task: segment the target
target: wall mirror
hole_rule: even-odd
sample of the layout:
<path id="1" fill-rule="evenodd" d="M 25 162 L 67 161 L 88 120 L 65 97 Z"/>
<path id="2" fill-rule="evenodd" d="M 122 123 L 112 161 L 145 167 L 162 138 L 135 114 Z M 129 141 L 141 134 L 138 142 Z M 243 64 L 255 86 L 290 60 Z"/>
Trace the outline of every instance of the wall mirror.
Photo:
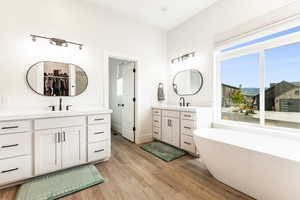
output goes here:
<path id="1" fill-rule="evenodd" d="M 41 61 L 31 66 L 27 72 L 26 80 L 30 88 L 35 92 L 41 95 L 46 96 L 75 96 L 79 95 L 85 91 L 88 85 L 88 78 L 85 72 L 80 67 L 73 64 L 64 63 L 47 61 Z"/>
<path id="2" fill-rule="evenodd" d="M 194 69 L 190 69 L 188 70 L 182 71 L 177 73 L 174 78 L 173 81 L 173 89 L 176 94 L 180 96 L 191 96 L 196 94 L 202 89 L 203 83 L 203 77 L 200 71 Z"/>

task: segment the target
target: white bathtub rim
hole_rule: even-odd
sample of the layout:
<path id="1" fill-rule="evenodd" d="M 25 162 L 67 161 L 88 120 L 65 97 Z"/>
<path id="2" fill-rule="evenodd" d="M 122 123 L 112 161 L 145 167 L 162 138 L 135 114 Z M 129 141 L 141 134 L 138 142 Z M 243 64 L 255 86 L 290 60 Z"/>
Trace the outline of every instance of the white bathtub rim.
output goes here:
<path id="1" fill-rule="evenodd" d="M 300 161 L 300 141 L 293 141 L 289 139 L 284 139 L 279 137 L 275 138 L 271 136 L 262 135 L 247 133 L 248 132 L 242 133 L 237 132 L 239 131 L 216 128 L 203 128 L 194 131 L 194 140 L 201 139 L 209 140 L 211 141 L 225 144 L 256 152 L 265 154 L 287 160 L 292 161 L 299 163 Z M 225 134 L 231 134 L 238 134 L 231 138 L 226 136 Z M 248 140 L 245 141 L 246 136 L 254 139 L 252 141 Z M 257 145 L 257 141 L 258 142 L 262 143 L 262 145 Z M 243 134 L 243 139 L 239 140 L 241 136 Z"/>

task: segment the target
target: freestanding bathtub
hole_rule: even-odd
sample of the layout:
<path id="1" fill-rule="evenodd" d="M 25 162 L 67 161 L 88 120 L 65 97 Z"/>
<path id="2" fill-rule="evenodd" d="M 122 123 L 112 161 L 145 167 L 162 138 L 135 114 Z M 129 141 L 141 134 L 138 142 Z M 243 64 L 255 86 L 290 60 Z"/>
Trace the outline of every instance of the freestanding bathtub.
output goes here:
<path id="1" fill-rule="evenodd" d="M 218 180 L 258 200 L 300 200 L 300 141 L 296 139 L 278 137 L 264 134 L 250 133 L 246 133 L 242 131 L 214 128 L 200 129 L 194 132 L 194 139 L 201 158 L 213 176 Z"/>

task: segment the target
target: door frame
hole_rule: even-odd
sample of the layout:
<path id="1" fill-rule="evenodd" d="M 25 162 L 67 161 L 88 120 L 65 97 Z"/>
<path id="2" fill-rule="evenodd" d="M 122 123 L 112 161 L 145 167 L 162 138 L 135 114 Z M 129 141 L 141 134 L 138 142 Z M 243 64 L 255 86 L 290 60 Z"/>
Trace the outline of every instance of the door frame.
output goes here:
<path id="1" fill-rule="evenodd" d="M 104 55 L 104 71 L 103 69 L 104 74 L 103 83 L 104 87 L 103 92 L 103 107 L 109 109 L 109 90 L 110 86 L 109 81 L 109 59 L 111 58 L 129 61 L 134 62 L 134 66 L 135 71 L 134 76 L 134 96 L 135 100 L 134 105 L 134 125 L 135 129 L 134 134 L 134 142 L 132 143 L 136 143 L 137 139 L 137 129 L 138 131 L 137 123 L 138 113 L 139 103 L 138 105 L 139 99 L 138 91 L 138 86 L 139 74 L 138 76 L 139 70 L 139 58 L 133 56 L 118 54 L 120 53 L 105 52 Z"/>

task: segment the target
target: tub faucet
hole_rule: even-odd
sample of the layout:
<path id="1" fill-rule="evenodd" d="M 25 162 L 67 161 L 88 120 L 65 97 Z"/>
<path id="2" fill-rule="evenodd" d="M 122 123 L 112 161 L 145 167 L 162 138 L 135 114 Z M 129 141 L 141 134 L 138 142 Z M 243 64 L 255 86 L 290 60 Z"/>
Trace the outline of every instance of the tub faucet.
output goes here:
<path id="1" fill-rule="evenodd" d="M 180 100 L 180 106 L 186 107 L 184 106 L 186 106 L 185 99 L 184 97 L 180 97 L 179 102 Z"/>

